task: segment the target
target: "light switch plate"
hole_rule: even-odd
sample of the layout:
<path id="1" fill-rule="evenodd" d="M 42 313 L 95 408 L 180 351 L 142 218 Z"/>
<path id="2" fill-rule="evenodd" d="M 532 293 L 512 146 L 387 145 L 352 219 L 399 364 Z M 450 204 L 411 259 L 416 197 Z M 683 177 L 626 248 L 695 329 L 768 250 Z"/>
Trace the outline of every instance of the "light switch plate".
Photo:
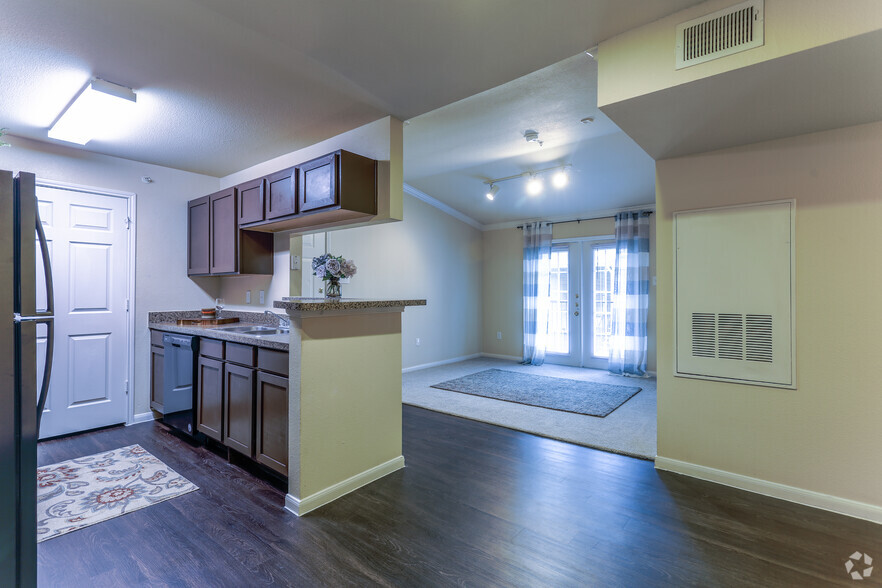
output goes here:
<path id="1" fill-rule="evenodd" d="M 294 255 L 295 256 L 291 256 L 291 260 L 290 269 L 293 270 L 299 270 L 301 267 L 301 260 L 300 256 Z"/>

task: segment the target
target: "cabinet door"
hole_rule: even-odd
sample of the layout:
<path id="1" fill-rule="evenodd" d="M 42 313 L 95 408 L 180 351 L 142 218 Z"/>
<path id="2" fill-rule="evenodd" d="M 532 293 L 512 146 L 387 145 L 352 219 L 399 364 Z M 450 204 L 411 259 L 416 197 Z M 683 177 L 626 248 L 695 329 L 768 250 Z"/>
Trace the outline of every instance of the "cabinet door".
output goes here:
<path id="1" fill-rule="evenodd" d="M 337 171 L 339 160 L 339 153 L 333 153 L 300 165 L 299 172 L 298 201 L 300 213 L 335 205 L 339 203 L 339 197 L 337 177 Z"/>
<path id="2" fill-rule="evenodd" d="M 240 184 L 236 187 L 239 197 L 239 209 L 238 224 L 243 225 L 264 220 L 265 181 L 261 178 Z"/>
<path id="3" fill-rule="evenodd" d="M 292 168 L 272 174 L 266 177 L 267 192 L 265 206 L 265 219 L 269 220 L 295 214 L 297 210 L 297 193 L 296 189 L 297 175 L 297 168 Z"/>
<path id="4" fill-rule="evenodd" d="M 218 441 L 222 441 L 223 405 L 223 362 L 200 356 L 198 363 L 197 430 Z"/>
<path id="5" fill-rule="evenodd" d="M 223 443 L 229 447 L 249 457 L 253 456 L 254 422 L 254 369 L 228 363 L 224 364 L 224 428 Z"/>
<path id="6" fill-rule="evenodd" d="M 288 476 L 288 378 L 258 371 L 257 376 L 256 438 L 255 459 L 260 463 L 267 466 L 284 475 Z"/>
<path id="7" fill-rule="evenodd" d="M 211 274 L 234 273 L 238 270 L 238 228 L 236 222 L 236 205 L 235 190 L 230 189 L 210 195 L 211 233 L 210 244 Z"/>
<path id="8" fill-rule="evenodd" d="M 150 405 L 152 409 L 160 413 L 164 413 L 163 398 L 164 374 L 164 348 L 159 346 L 151 345 L 151 400 Z"/>
<path id="9" fill-rule="evenodd" d="M 188 275 L 204 275 L 210 273 L 209 247 L 210 243 L 210 230 L 209 197 L 207 196 L 188 202 Z"/>

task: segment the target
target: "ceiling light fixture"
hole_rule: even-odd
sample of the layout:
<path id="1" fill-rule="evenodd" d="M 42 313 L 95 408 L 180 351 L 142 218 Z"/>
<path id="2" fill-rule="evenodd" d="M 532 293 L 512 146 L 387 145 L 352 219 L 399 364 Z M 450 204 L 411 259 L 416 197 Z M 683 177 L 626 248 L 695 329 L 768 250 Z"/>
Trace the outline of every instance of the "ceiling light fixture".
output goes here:
<path id="1" fill-rule="evenodd" d="M 100 79 L 95 78 L 87 85 L 55 122 L 48 132 L 50 138 L 84 145 L 94 138 L 102 136 L 124 119 L 136 101 L 136 95 L 132 89 Z"/>
<path id="2" fill-rule="evenodd" d="M 552 184 L 554 187 L 559 189 L 565 187 L 569 181 L 569 177 L 567 172 L 565 168 L 554 173 L 552 177 Z"/>
<path id="3" fill-rule="evenodd" d="M 527 182 L 525 187 L 528 194 L 532 196 L 535 196 L 541 193 L 543 189 L 543 183 L 541 179 L 534 174 L 533 174 Z"/>
<path id="4" fill-rule="evenodd" d="M 525 186 L 526 191 L 532 196 L 540 194 L 543 189 L 543 182 L 539 175 L 551 172 L 556 172 L 552 178 L 552 183 L 554 187 L 559 189 L 565 187 L 569 181 L 569 174 L 567 170 L 571 167 L 570 163 L 530 172 L 524 172 L 520 174 L 499 178 L 484 181 L 484 184 L 489 187 L 485 193 L 486 199 L 493 201 L 500 190 L 498 184 L 502 182 L 528 177 L 530 178 L 527 182 Z"/>

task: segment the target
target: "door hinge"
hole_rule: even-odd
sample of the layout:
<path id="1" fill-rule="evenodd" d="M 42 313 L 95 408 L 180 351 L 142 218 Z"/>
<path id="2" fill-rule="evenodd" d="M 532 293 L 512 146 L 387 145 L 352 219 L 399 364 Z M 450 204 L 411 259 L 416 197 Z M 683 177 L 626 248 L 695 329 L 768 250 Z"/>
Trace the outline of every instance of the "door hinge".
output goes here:
<path id="1" fill-rule="evenodd" d="M 126 227 L 127 230 L 131 228 L 132 221 L 130 217 L 126 217 L 125 219 L 125 223 Z"/>
<path id="2" fill-rule="evenodd" d="M 125 309 L 128 313 L 130 309 L 130 299 L 126 299 Z"/>
<path id="3" fill-rule="evenodd" d="M 129 381 L 127 380 L 125 380 L 125 394 L 128 395 L 129 393 Z"/>

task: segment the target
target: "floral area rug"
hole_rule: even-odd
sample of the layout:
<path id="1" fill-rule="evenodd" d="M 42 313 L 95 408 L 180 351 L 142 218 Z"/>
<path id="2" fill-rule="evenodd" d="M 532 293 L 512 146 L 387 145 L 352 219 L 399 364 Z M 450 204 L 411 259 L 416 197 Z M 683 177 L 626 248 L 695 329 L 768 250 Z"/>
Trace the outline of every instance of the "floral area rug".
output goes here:
<path id="1" fill-rule="evenodd" d="M 37 533 L 39 542 L 197 490 L 196 486 L 136 444 L 114 450 L 38 468 L 38 492 Z"/>

